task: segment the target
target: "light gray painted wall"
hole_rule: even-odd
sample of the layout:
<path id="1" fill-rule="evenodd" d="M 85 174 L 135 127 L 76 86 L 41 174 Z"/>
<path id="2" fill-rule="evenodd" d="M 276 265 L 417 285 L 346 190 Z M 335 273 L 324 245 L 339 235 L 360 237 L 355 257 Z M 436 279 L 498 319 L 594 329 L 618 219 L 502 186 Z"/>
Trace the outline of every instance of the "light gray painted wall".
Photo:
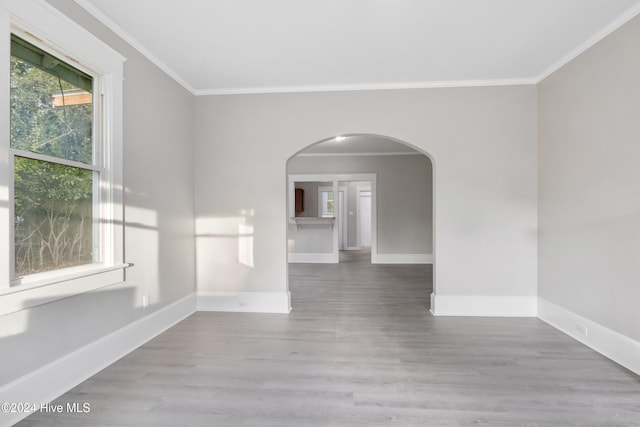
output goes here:
<path id="1" fill-rule="evenodd" d="M 288 171 L 293 174 L 314 173 L 346 174 L 351 173 L 377 173 L 377 216 L 378 254 L 432 254 L 432 195 L 431 162 L 425 155 L 404 155 L 397 156 L 297 156 L 288 161 Z M 355 233 L 357 216 L 355 184 L 349 190 L 349 197 L 353 196 L 353 204 L 347 208 L 353 211 L 355 215 L 348 217 L 354 220 L 350 227 Z M 290 233 L 294 238 L 301 233 Z M 356 246 L 354 233 L 352 245 Z"/>
<path id="2" fill-rule="evenodd" d="M 204 291 L 250 291 L 283 292 L 287 290 L 287 186 L 286 163 L 289 158 L 311 144 L 341 134 L 368 133 L 393 137 L 411 144 L 434 158 L 434 219 L 435 286 L 439 295 L 495 295 L 536 296 L 537 268 L 537 91 L 535 86 L 513 86 L 376 91 L 212 96 L 196 97 L 195 164 L 196 222 L 211 225 L 240 216 L 254 226 L 254 267 L 249 269 L 232 259 L 219 259 L 217 248 L 223 248 L 226 242 L 221 238 L 198 251 L 198 289 Z"/>
<path id="3" fill-rule="evenodd" d="M 124 142 L 125 222 L 125 256 L 127 261 L 135 263 L 135 267 L 128 270 L 126 283 L 0 317 L 0 345 L 3 363 L 0 369 L 0 384 L 4 384 L 135 321 L 181 298 L 194 292 L 193 172 L 193 127 L 194 99 L 192 95 L 81 9 L 72 0 L 50 0 L 51 3 L 128 58 L 124 66 Z M 142 309 L 141 298 L 147 293 L 150 297 L 150 307 Z"/>
<path id="4" fill-rule="evenodd" d="M 640 229 L 640 18 L 637 17 L 539 84 L 540 145 L 539 218 L 540 223 L 539 252 L 539 296 L 560 306 L 636 340 L 640 340 Z"/>
<path id="5" fill-rule="evenodd" d="M 298 213 L 297 216 L 308 217 L 315 217 L 319 216 L 318 193 L 318 186 L 331 186 L 334 184 L 331 182 L 299 182 L 295 184 L 295 188 L 300 188 L 304 190 L 304 212 Z"/>

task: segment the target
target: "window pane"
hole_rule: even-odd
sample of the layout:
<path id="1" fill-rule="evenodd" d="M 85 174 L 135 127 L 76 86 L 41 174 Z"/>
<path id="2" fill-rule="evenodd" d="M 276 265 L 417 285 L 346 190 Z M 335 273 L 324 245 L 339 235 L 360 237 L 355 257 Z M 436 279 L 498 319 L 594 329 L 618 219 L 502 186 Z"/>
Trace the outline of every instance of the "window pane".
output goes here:
<path id="1" fill-rule="evenodd" d="M 93 259 L 93 171 L 47 162 L 20 157 L 15 157 L 14 179 L 15 205 L 15 268 L 17 276 L 91 263 Z"/>
<path id="2" fill-rule="evenodd" d="M 323 191 L 322 193 L 322 197 L 321 216 L 333 216 L 334 212 L 334 207 L 333 192 Z"/>
<path id="3" fill-rule="evenodd" d="M 92 145 L 92 82 L 91 77 L 15 36 L 11 38 L 11 147 L 18 149 L 91 164 L 93 160 Z"/>
<path id="4" fill-rule="evenodd" d="M 334 213 L 334 201 L 333 192 L 329 192 L 328 194 L 327 207 L 327 213 L 333 215 Z"/>

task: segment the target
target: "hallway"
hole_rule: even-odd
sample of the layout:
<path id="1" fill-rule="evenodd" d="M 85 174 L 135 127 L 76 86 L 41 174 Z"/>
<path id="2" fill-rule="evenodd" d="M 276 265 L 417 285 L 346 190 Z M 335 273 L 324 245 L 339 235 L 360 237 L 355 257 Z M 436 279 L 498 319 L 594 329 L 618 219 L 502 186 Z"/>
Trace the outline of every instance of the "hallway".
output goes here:
<path id="1" fill-rule="evenodd" d="M 640 425 L 640 378 L 535 318 L 433 318 L 428 311 L 431 266 L 370 265 L 367 253 L 346 252 L 340 264 L 290 264 L 290 283 L 294 310 L 289 315 L 198 312 L 61 397 L 56 403 L 91 402 L 90 414 L 35 414 L 21 426 L 178 426 L 363 426 L 386 425 L 409 426 L 493 426 Z"/>
<path id="2" fill-rule="evenodd" d="M 289 264 L 289 277 L 291 290 L 293 311 L 296 315 L 303 316 L 329 315 L 336 316 L 343 320 L 359 318 L 381 324 L 388 323 L 384 316 L 426 318 L 428 312 L 432 290 L 432 265 L 371 265 L 371 253 L 367 250 L 360 251 L 340 251 L 340 264 Z"/>

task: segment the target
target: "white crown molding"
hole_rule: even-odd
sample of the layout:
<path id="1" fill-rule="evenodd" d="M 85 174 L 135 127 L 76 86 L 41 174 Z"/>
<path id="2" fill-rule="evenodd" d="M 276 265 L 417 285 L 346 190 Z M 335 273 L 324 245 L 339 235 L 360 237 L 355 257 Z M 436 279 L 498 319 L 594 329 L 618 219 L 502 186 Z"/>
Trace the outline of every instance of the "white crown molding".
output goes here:
<path id="1" fill-rule="evenodd" d="M 176 72 L 147 49 L 134 37 L 105 14 L 89 0 L 74 0 L 76 3 L 122 39 L 129 44 L 189 92 L 195 95 L 196 91 L 191 85 Z"/>
<path id="2" fill-rule="evenodd" d="M 197 96 L 205 96 L 228 95 L 251 94 L 289 93 L 310 92 L 329 92 L 352 91 L 392 90 L 415 89 L 450 88 L 479 87 L 504 86 L 529 85 L 535 85 L 538 81 L 530 78 L 519 78 L 517 79 L 498 79 L 476 80 L 442 81 L 394 83 L 351 84 L 337 85 L 303 86 L 288 86 L 266 87 L 239 88 L 219 89 L 198 89 L 193 93 Z"/>
<path id="3" fill-rule="evenodd" d="M 536 85 L 564 66 L 615 31 L 628 22 L 640 13 L 640 3 L 639 3 L 629 9 L 595 34 L 559 60 L 547 68 L 534 79 Z"/>
<path id="4" fill-rule="evenodd" d="M 338 153 L 340 152 L 332 153 L 300 153 L 295 156 L 302 157 L 316 157 L 347 156 L 391 156 L 414 155 L 423 155 L 425 154 L 416 151 L 414 152 L 360 152 Z"/>

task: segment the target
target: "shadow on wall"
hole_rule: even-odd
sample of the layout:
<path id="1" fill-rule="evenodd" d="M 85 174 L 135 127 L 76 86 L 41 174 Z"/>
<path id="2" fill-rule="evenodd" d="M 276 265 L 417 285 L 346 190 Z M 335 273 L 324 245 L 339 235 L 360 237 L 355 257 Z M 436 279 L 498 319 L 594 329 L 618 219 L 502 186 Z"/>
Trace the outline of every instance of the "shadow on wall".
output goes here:
<path id="1" fill-rule="evenodd" d="M 125 261 L 133 263 L 134 267 L 127 270 L 126 282 L 137 288 L 136 305 L 145 305 L 168 304 L 181 298 L 194 289 L 185 289 L 186 272 L 193 272 L 188 266 L 193 262 L 193 224 L 178 220 L 181 216 L 183 208 L 177 206 L 173 208 L 160 195 L 137 192 L 127 188 L 124 195 L 125 201 L 125 222 L 124 227 Z"/>
<path id="2" fill-rule="evenodd" d="M 115 225 L 124 226 L 124 261 L 133 263 L 134 267 L 126 269 L 124 282 L 116 283 L 93 291 L 67 296 L 62 295 L 55 300 L 34 298 L 23 301 L 23 309 L 0 316 L 0 348 L 5 362 L 0 370 L 0 387 L 50 362 L 92 342 L 155 311 L 163 305 L 173 302 L 175 295 L 164 293 L 176 282 L 171 276 L 175 266 L 160 261 L 168 257 L 161 254 L 170 249 L 169 242 L 174 241 L 176 232 L 171 221 L 163 224 L 161 215 L 153 208 L 154 204 L 150 198 L 125 189 L 125 221 Z M 172 230 L 167 238 L 159 232 L 160 228 Z M 192 237 L 185 234 L 185 243 L 192 247 Z M 186 261 L 177 259 L 174 261 L 179 264 Z M 18 284 L 16 291 L 20 291 Z"/>
<path id="3" fill-rule="evenodd" d="M 113 308 L 124 304 L 128 307 L 134 307 L 131 317 L 135 318 L 142 317 L 144 309 L 141 305 L 136 306 L 136 288 L 124 284 L 120 284 L 49 303 L 43 303 L 32 300 L 26 301 L 36 307 L 4 315 L 0 322 L 0 347 L 2 351 L 4 364 L 12 368 L 0 370 L 0 385 L 6 385 L 22 376 L 23 372 L 30 372 L 42 366 L 42 359 L 55 360 L 66 355 L 69 348 L 79 348 L 112 331 L 110 323 L 103 320 L 113 317 Z M 51 322 L 55 322 L 56 331 L 51 331 Z"/>

